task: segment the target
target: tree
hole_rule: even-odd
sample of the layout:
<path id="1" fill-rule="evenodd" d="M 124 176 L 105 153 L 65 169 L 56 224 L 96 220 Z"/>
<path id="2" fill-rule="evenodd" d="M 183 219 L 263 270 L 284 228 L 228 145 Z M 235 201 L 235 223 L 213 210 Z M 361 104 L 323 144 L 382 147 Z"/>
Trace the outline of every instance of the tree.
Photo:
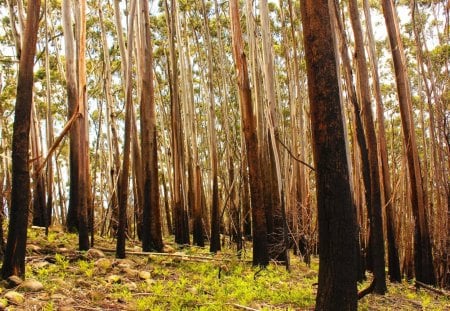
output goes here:
<path id="1" fill-rule="evenodd" d="M 431 242 L 430 237 L 425 202 L 425 193 L 422 182 L 422 177 L 419 157 L 415 133 L 412 108 L 412 101 L 409 78 L 407 72 L 407 65 L 404 52 L 403 44 L 400 37 L 400 33 L 394 4 L 392 0 L 382 0 L 382 7 L 385 20 L 392 54 L 394 65 L 400 111 L 404 142 L 407 160 L 410 188 L 409 194 L 415 223 L 414 234 L 414 262 L 415 276 L 417 280 L 432 285 L 436 284 Z"/>
<path id="2" fill-rule="evenodd" d="M 127 212 L 128 194 L 129 178 L 130 157 L 131 141 L 131 116 L 133 107 L 132 106 L 132 90 L 133 86 L 132 79 L 132 62 L 134 34 L 134 24 L 136 13 L 136 0 L 132 0 L 130 10 L 130 15 L 128 31 L 127 53 L 127 62 L 125 82 L 126 88 L 125 113 L 125 123 L 122 167 L 117 188 L 118 198 L 118 229 L 117 234 L 116 257 L 119 258 L 125 258 L 125 247 L 126 234 Z"/>
<path id="3" fill-rule="evenodd" d="M 252 218 L 253 256 L 253 265 L 267 266 L 269 260 L 267 242 L 267 233 L 266 216 L 263 202 L 260 169 L 260 160 L 258 152 L 258 139 L 256 131 L 256 125 L 253 111 L 250 84 L 248 76 L 247 62 L 243 44 L 241 28 L 240 29 L 239 10 L 237 0 L 230 0 L 230 12 L 232 36 L 232 43 L 233 53 L 237 75 L 238 90 L 241 109 L 241 118 L 245 144 L 248 169 Z"/>
<path id="4" fill-rule="evenodd" d="M 357 82 L 362 109 L 363 126 L 367 144 L 369 162 L 370 180 L 370 234 L 373 263 L 373 269 L 375 285 L 374 289 L 377 294 L 384 294 L 387 290 L 385 276 L 384 241 L 381 200 L 380 177 L 379 171 L 378 156 L 377 140 L 373 118 L 369 80 L 364 44 L 363 35 L 358 8 L 357 0 L 349 0 L 349 6 L 351 22 L 355 39 L 355 53 L 357 73 Z"/>
<path id="5" fill-rule="evenodd" d="M 368 45 L 368 51 L 374 91 L 374 95 L 376 103 L 377 127 L 377 134 L 379 150 L 380 164 L 381 187 L 382 197 L 382 203 L 385 207 L 386 219 L 386 226 L 388 261 L 388 271 L 391 282 L 401 282 L 401 276 L 398 249 L 398 243 L 396 239 L 396 228 L 394 220 L 394 209 L 392 197 L 392 193 L 391 178 L 389 168 L 387 150 L 385 127 L 384 109 L 382 99 L 381 92 L 378 69 L 378 60 L 375 53 L 375 43 L 368 0 L 363 1 L 365 16 L 365 22 L 367 31 Z"/>
<path id="6" fill-rule="evenodd" d="M 28 1 L 27 10 L 27 18 L 26 27 L 24 30 L 22 48 L 20 55 L 14 124 L 13 125 L 12 162 L 12 186 L 10 219 L 8 229 L 9 229 L 3 265 L 1 273 L 4 279 L 12 275 L 25 276 L 25 256 L 30 198 L 29 149 L 31 110 L 33 99 L 33 77 L 34 59 L 36 52 L 36 46 L 39 23 L 40 5 L 40 0 Z"/>
<path id="7" fill-rule="evenodd" d="M 357 310 L 357 296 L 356 281 L 357 275 L 356 246 L 356 226 L 355 213 L 352 202 L 346 150 L 345 135 L 341 109 L 339 85 L 333 36 L 328 1 L 301 0 L 301 8 L 308 82 L 308 90 L 310 103 L 314 161 L 316 172 L 316 178 L 319 233 L 319 284 L 316 302 L 316 310 Z"/>
<path id="8" fill-rule="evenodd" d="M 143 251 L 155 250 L 160 252 L 163 248 L 159 199 L 158 167 L 157 148 L 157 136 L 153 78 L 153 58 L 149 16 L 148 1 L 139 1 L 141 16 L 140 26 L 141 24 L 141 42 L 143 45 L 143 64 L 142 75 L 141 98 L 141 145 L 144 188 L 142 226 L 142 241 Z"/>

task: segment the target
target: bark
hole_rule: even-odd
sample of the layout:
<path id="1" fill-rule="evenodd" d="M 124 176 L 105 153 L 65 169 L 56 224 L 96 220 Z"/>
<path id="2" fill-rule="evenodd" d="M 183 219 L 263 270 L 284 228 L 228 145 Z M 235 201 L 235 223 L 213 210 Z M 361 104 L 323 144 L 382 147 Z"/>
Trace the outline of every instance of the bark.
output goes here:
<path id="1" fill-rule="evenodd" d="M 165 6 L 170 38 L 169 41 L 170 65 L 171 65 L 169 77 L 171 105 L 172 151 L 173 163 L 173 210 L 175 237 L 175 242 L 179 244 L 190 244 L 188 217 L 182 193 L 183 191 L 183 164 L 184 160 L 183 155 L 181 119 L 181 111 L 179 97 L 178 72 L 176 51 L 175 50 L 175 40 L 177 33 L 176 26 L 178 18 L 176 0 L 171 0 L 170 9 L 171 14 L 169 14 L 169 5 L 167 0 L 165 0 Z"/>
<path id="2" fill-rule="evenodd" d="M 412 100 L 404 50 L 400 35 L 399 26 L 394 5 L 392 0 L 382 0 L 382 6 L 391 48 L 394 65 L 400 111 L 404 142 L 406 150 L 410 189 L 410 199 L 415 222 L 414 235 L 414 267 L 416 279 L 421 282 L 432 285 L 436 284 L 431 241 L 429 232 L 425 201 L 425 195 L 422 182 L 422 177 L 416 140 L 412 109 Z"/>
<path id="3" fill-rule="evenodd" d="M 65 47 L 66 63 L 66 80 L 67 90 L 68 112 L 68 120 L 71 119 L 73 115 L 78 113 L 78 86 L 76 74 L 77 70 L 76 64 L 75 47 L 75 38 L 72 27 L 71 6 L 71 0 L 64 0 L 62 3 L 62 16 Z M 80 200 L 79 195 L 79 160 L 80 156 L 79 149 L 79 139 L 78 135 L 79 131 L 79 124 L 75 121 L 70 130 L 70 176 L 69 205 L 66 220 L 66 227 L 69 232 L 78 232 L 78 209 Z"/>
<path id="4" fill-rule="evenodd" d="M 218 176 L 217 136 L 215 127 L 216 125 L 214 84 L 213 77 L 213 50 L 212 46 L 207 13 L 206 10 L 205 0 L 202 0 L 202 9 L 204 24 L 206 45 L 207 45 L 208 90 L 209 108 L 209 113 L 208 117 L 209 125 L 209 140 L 211 171 L 212 192 L 211 211 L 211 238 L 210 251 L 215 252 L 220 251 L 221 247 L 220 240 L 220 214 L 219 199 Z"/>
<path id="5" fill-rule="evenodd" d="M 384 109 L 381 94 L 378 69 L 378 62 L 374 46 L 375 42 L 372 27 L 370 9 L 368 0 L 363 0 L 368 40 L 368 51 L 374 91 L 374 95 L 376 103 L 377 133 L 379 151 L 382 198 L 382 202 L 385 208 L 386 220 L 387 247 L 388 253 L 388 273 L 391 282 L 401 282 L 401 277 L 396 229 L 394 215 L 393 195 L 387 153 L 387 147 L 385 130 Z"/>
<path id="6" fill-rule="evenodd" d="M 341 108 L 338 76 L 329 8 L 327 0 L 316 1 L 310 0 L 301 0 L 301 8 L 308 82 L 308 90 L 311 108 L 311 119 L 313 142 L 313 150 L 316 175 L 319 234 L 319 284 L 316 302 L 316 310 L 357 310 L 357 294 L 356 281 L 357 275 L 356 246 L 356 222 L 350 189 L 350 182 L 347 158 L 344 126 Z"/>
<path id="7" fill-rule="evenodd" d="M 127 41 L 128 55 L 127 57 L 128 61 L 125 81 L 126 87 L 125 116 L 124 143 L 122 168 L 118 185 L 118 199 L 119 219 L 117 236 L 116 255 L 117 258 L 125 258 L 125 245 L 126 233 L 127 211 L 128 194 L 129 174 L 130 163 L 131 143 L 131 116 L 133 107 L 132 106 L 132 89 L 133 85 L 131 80 L 132 76 L 131 66 L 133 49 L 134 23 L 136 12 L 136 0 L 131 1 L 129 25 L 128 30 L 128 43 Z"/>
<path id="8" fill-rule="evenodd" d="M 13 128 L 12 155 L 12 180 L 10 217 L 7 242 L 1 274 L 4 279 L 12 275 L 17 275 L 24 278 L 25 272 L 25 256 L 27 236 L 27 230 L 30 200 L 30 189 L 29 156 L 28 157 L 29 148 L 31 110 L 33 98 L 33 71 L 38 29 L 39 25 L 40 1 L 28 1 L 27 12 L 27 20 L 23 36 L 22 52 L 20 56 L 16 98 L 15 113 Z"/>
<path id="9" fill-rule="evenodd" d="M 249 177 L 250 194 L 252 214 L 253 255 L 253 265 L 267 266 L 268 262 L 267 230 L 265 210 L 263 205 L 262 188 L 260 172 L 260 160 L 258 152 L 258 139 L 256 131 L 256 124 L 253 109 L 251 94 L 250 84 L 248 76 L 247 62 L 243 44 L 241 28 L 240 29 L 239 10 L 237 0 L 230 0 L 230 9 L 232 36 L 232 43 L 233 53 L 237 75 L 238 88 L 241 110 L 241 119 L 245 143 Z"/>
<path id="10" fill-rule="evenodd" d="M 370 190 L 370 230 L 373 261 L 373 270 L 375 282 L 374 292 L 380 294 L 384 294 L 387 290 L 385 275 L 384 242 L 381 200 L 380 178 L 379 171 L 377 141 L 371 105 L 371 98 L 368 73 L 365 52 L 363 35 L 358 8 L 356 0 L 349 0 L 349 7 L 352 27 L 355 39 L 355 53 L 357 72 L 357 81 L 362 107 L 362 112 L 364 131 L 367 143 L 369 160 L 370 182 L 371 189 Z"/>
<path id="11" fill-rule="evenodd" d="M 78 7 L 80 19 L 79 20 L 78 53 L 78 98 L 79 128 L 78 136 L 79 142 L 79 170 L 78 174 L 79 187 L 78 191 L 79 197 L 78 218 L 79 250 L 88 250 L 90 246 L 89 235 L 90 193 L 89 168 L 88 120 L 87 109 L 86 71 L 86 60 L 85 56 L 86 50 L 86 0 L 81 0 Z"/>
<path id="12" fill-rule="evenodd" d="M 157 250 L 159 253 L 163 248 L 159 199 L 158 166 L 157 149 L 157 140 L 156 117 L 153 78 L 153 61 L 148 2 L 140 0 L 140 5 L 143 22 L 141 24 L 142 43 L 144 44 L 144 59 L 142 76 L 141 97 L 141 131 L 142 161 L 144 184 L 143 218 L 142 235 L 142 239 L 143 251 Z"/>

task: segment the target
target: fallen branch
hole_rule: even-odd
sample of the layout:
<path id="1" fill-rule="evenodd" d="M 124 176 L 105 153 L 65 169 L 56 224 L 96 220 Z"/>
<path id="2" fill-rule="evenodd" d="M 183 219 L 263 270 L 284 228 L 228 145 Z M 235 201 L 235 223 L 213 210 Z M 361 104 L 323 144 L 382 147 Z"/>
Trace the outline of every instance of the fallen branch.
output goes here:
<path id="1" fill-rule="evenodd" d="M 227 262 L 231 262 L 232 260 L 228 258 L 208 257 L 204 256 L 199 256 L 191 255 L 176 253 L 169 253 L 147 252 L 141 252 L 128 250 L 127 249 L 126 254 L 133 255 L 154 256 L 173 257 L 180 258 L 185 260 L 200 261 L 217 261 L 221 262 L 223 261 Z M 96 248 L 104 252 L 114 253 L 117 250 L 102 248 Z M 241 261 L 248 262 L 252 262 L 249 260 L 239 260 Z"/>
<path id="2" fill-rule="evenodd" d="M 431 291 L 440 295 L 450 297 L 450 294 L 444 291 L 433 287 L 422 282 L 416 280 L 415 282 L 415 286 L 418 290 L 421 287 Z"/>
<path id="3" fill-rule="evenodd" d="M 249 307 L 234 303 L 230 303 L 229 305 L 233 306 L 240 309 L 251 311 L 259 311 L 259 309 L 256 309 Z"/>

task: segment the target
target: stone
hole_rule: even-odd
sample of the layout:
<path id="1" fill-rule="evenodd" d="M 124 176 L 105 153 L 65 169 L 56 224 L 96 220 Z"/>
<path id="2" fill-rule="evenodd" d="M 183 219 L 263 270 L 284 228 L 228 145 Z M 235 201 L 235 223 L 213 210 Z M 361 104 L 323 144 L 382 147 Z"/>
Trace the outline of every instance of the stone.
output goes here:
<path id="1" fill-rule="evenodd" d="M 36 280 L 30 279 L 26 280 L 20 285 L 20 287 L 23 291 L 35 292 L 43 290 L 44 287 L 42 283 Z"/>
<path id="2" fill-rule="evenodd" d="M 90 259 L 97 259 L 106 257 L 103 251 L 94 248 L 90 248 L 86 253 L 86 257 Z"/>
<path id="3" fill-rule="evenodd" d="M 104 270 L 109 270 L 112 266 L 112 261 L 107 258 L 99 258 L 93 265 L 99 269 Z"/>
<path id="4" fill-rule="evenodd" d="M 23 295 L 15 291 L 8 291 L 4 296 L 8 301 L 10 304 L 19 305 L 23 304 L 25 300 L 25 299 Z"/>
<path id="5" fill-rule="evenodd" d="M 141 280 L 143 280 L 150 279 L 151 277 L 151 276 L 150 272 L 146 271 L 139 271 L 138 275 Z"/>
<path id="6" fill-rule="evenodd" d="M 15 287 L 21 284 L 23 281 L 19 276 L 13 275 L 9 277 L 7 279 L 10 289 L 12 287 Z"/>

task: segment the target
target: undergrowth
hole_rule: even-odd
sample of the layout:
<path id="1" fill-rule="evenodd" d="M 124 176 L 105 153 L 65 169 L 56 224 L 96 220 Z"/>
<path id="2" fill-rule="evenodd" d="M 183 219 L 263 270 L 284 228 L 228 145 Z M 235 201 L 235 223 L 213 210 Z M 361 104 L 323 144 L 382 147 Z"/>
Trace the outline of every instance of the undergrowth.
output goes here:
<path id="1" fill-rule="evenodd" d="M 291 256 L 291 268 L 289 273 L 283 265 L 272 263 L 265 269 L 252 267 L 248 253 L 244 253 L 242 260 L 238 260 L 231 248 L 225 247 L 224 251 L 215 255 L 208 253 L 207 248 L 191 247 L 178 248 L 169 241 L 177 256 L 129 255 L 126 260 L 114 259 L 114 253 L 106 253 L 106 258 L 89 258 L 86 253 L 75 251 L 77 237 L 63 232 L 51 232 L 47 239 L 40 230 L 29 230 L 29 250 L 27 260 L 26 278 L 40 281 L 44 286 L 44 292 L 36 293 L 26 293 L 27 298 L 24 309 L 57 310 L 64 306 L 68 310 L 76 310 L 88 308 L 94 310 L 241 310 L 247 308 L 262 310 L 313 310 L 317 290 L 318 260 L 314 257 L 311 266 L 307 266 L 295 256 Z M 416 291 L 412 284 L 404 282 L 400 284 L 388 284 L 389 291 L 385 296 L 369 295 L 359 302 L 358 310 L 450 310 L 450 298 L 440 297 L 427 291 Z M 114 249 L 113 240 L 98 238 L 96 243 L 104 248 Z M 140 272 L 150 272 L 149 277 L 142 277 Z M 368 280 L 362 287 L 367 286 Z"/>

